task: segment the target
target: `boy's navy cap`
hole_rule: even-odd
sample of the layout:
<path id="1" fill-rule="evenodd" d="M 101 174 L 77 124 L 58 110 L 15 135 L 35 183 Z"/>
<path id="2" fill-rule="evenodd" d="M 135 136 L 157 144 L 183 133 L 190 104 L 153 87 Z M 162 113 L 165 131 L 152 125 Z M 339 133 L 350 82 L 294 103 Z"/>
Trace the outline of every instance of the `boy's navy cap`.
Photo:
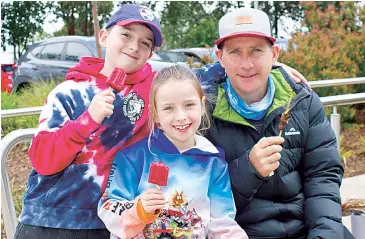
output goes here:
<path id="1" fill-rule="evenodd" d="M 123 26 L 133 23 L 142 23 L 147 25 L 152 31 L 154 35 L 154 46 L 160 47 L 163 42 L 163 38 L 161 30 L 160 22 L 155 15 L 152 10 L 144 6 L 140 6 L 136 4 L 124 4 L 117 12 L 112 15 L 105 28 L 108 28 L 114 25 L 118 25 Z"/>

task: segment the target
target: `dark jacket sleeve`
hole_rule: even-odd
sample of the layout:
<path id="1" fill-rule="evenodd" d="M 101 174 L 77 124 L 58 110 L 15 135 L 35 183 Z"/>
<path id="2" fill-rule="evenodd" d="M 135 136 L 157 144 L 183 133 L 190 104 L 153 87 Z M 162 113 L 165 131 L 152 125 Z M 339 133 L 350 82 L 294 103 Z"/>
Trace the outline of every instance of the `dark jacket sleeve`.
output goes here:
<path id="1" fill-rule="evenodd" d="M 343 169 L 337 149 L 336 137 L 325 115 L 325 112 L 318 96 L 313 92 L 310 100 L 309 109 L 309 122 L 308 137 L 306 143 L 303 161 L 304 171 L 304 197 L 305 195 L 304 209 L 305 223 L 309 231 L 308 239 L 315 238 L 342 238 L 343 232 L 341 209 L 340 186 L 343 175 Z"/>
<path id="2" fill-rule="evenodd" d="M 232 189 L 234 193 L 236 207 L 241 209 L 245 207 L 249 204 L 256 193 L 264 182 L 265 182 L 265 178 L 259 175 L 251 164 L 248 159 L 249 151 L 247 153 L 236 159 L 232 161 L 229 165 L 229 170 L 231 179 Z"/>

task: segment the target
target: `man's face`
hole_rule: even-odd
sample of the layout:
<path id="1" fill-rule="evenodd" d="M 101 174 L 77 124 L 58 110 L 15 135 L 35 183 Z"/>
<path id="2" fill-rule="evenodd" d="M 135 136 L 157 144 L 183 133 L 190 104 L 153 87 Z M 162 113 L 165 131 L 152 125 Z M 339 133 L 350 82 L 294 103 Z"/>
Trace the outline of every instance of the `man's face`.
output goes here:
<path id="1" fill-rule="evenodd" d="M 104 67 L 110 68 L 112 71 L 115 67 L 122 68 L 127 73 L 132 73 L 138 70 L 146 63 L 150 56 L 153 46 L 153 40 L 154 36 L 152 31 L 146 26 L 142 24 L 137 23 L 133 23 L 126 26 L 122 26 L 116 25 L 108 31 L 105 30 L 101 33 L 100 42 L 103 47 L 106 47 L 105 65 Z"/>
<path id="2" fill-rule="evenodd" d="M 227 74 L 230 79 L 232 86 L 238 95 L 248 104 L 259 101 L 264 97 L 267 91 L 268 77 L 270 73 L 272 66 L 277 60 L 279 53 L 279 48 L 276 46 L 271 46 L 268 40 L 262 37 L 243 37 L 225 39 L 223 49 L 215 51 L 222 66 L 224 67 Z"/>

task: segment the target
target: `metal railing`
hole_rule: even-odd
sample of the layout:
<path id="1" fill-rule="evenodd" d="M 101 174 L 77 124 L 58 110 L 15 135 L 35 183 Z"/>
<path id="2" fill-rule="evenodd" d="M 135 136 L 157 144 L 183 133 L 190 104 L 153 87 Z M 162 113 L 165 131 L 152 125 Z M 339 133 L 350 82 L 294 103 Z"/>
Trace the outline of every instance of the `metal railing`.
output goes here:
<path id="1" fill-rule="evenodd" d="M 8 154 L 14 146 L 22 142 L 29 142 L 32 138 L 35 133 L 36 133 L 36 129 L 21 129 L 10 132 L 8 135 L 1 140 L 1 149 L 0 153 L 1 163 L 1 206 L 7 238 L 9 239 L 13 238 L 17 224 L 16 214 L 15 209 L 9 178 L 8 176 L 7 163 Z"/>
<path id="2" fill-rule="evenodd" d="M 1 160 L 1 205 L 4 221 L 6 233 L 8 239 L 13 238 L 17 224 L 17 222 L 14 204 L 11 188 L 9 181 L 7 166 L 7 160 L 8 154 L 14 146 L 18 144 L 18 143 L 30 141 L 36 132 L 36 129 L 19 129 L 11 132 L 1 140 L 1 150 L 0 154 Z M 340 116 L 337 112 L 337 106 L 342 105 L 365 103 L 365 93 L 359 93 L 355 94 L 351 94 L 323 97 L 320 98 L 324 107 L 333 107 L 333 111 L 331 115 L 331 125 L 335 132 L 339 149 L 340 125 Z M 32 108 L 27 108 L 7 110 L 1 110 L 1 118 L 5 118 L 29 115 L 33 115 L 40 114 L 43 107 L 30 107 Z M 322 87 L 352 84 L 356 84 L 365 83 L 365 77 L 360 78 L 340 79 L 341 84 L 338 84 L 337 80 L 327 80 L 316 82 L 309 82 L 312 87 Z"/>

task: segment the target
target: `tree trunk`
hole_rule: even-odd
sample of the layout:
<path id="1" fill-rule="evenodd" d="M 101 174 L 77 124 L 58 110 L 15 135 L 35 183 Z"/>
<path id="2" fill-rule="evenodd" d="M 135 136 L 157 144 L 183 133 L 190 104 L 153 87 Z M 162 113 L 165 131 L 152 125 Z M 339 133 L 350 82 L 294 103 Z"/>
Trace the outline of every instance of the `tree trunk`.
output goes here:
<path id="1" fill-rule="evenodd" d="M 70 24 L 68 26 L 68 35 L 75 35 L 75 23 L 74 10 L 72 9 L 70 17 Z"/>
<path id="2" fill-rule="evenodd" d="M 96 1 L 92 1 L 92 12 L 93 18 L 94 34 L 96 42 L 97 53 L 99 58 L 103 57 L 102 56 L 101 51 L 101 47 L 99 43 L 99 24 L 97 10 L 97 3 Z"/>
<path id="3" fill-rule="evenodd" d="M 84 35 L 87 36 L 88 36 L 88 19 L 89 13 L 88 15 L 89 6 L 89 2 L 86 1 L 85 4 L 86 14 L 84 24 Z"/>

